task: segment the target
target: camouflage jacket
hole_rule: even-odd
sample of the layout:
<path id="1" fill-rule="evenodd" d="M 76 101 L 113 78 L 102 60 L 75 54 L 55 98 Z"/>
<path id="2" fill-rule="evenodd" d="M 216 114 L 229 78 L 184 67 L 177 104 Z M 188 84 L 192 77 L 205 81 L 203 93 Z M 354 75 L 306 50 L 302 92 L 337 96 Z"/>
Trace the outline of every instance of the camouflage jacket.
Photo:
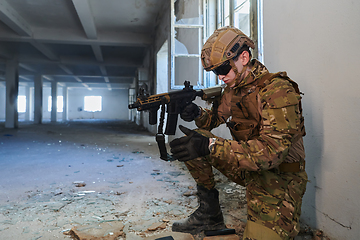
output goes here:
<path id="1" fill-rule="evenodd" d="M 242 81 L 232 88 L 226 87 L 223 91 L 218 107 L 210 109 L 202 109 L 201 114 L 195 121 L 196 125 L 201 129 L 205 129 L 210 131 L 221 124 L 226 123 L 234 139 L 232 140 L 217 138 L 211 152 L 211 157 L 218 158 L 220 161 L 228 159 L 235 160 L 239 163 L 239 168 L 250 171 L 258 171 L 276 168 L 283 162 L 297 162 L 305 158 L 302 136 L 305 134 L 301 110 L 300 101 L 301 97 L 297 88 L 297 84 L 287 77 L 285 72 L 270 74 L 264 65 L 254 59 L 250 63 L 250 72 Z"/>

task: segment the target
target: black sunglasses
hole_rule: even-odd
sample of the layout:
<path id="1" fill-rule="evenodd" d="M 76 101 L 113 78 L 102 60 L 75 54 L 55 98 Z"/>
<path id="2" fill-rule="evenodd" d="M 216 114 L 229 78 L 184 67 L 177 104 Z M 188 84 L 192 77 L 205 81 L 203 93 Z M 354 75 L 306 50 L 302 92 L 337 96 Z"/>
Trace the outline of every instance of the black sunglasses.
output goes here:
<path id="1" fill-rule="evenodd" d="M 227 75 L 232 68 L 232 67 L 229 62 L 230 61 L 227 61 L 223 63 L 223 64 L 216 68 L 212 70 L 216 75 Z"/>

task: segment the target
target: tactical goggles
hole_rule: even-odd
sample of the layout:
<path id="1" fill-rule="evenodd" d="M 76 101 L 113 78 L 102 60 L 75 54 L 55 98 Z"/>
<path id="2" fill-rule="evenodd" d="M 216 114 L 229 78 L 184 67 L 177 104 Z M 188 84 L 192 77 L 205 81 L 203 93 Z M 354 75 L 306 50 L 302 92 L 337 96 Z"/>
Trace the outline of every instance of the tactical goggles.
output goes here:
<path id="1" fill-rule="evenodd" d="M 227 75 L 232 68 L 232 67 L 229 62 L 230 61 L 227 61 L 223 63 L 223 64 L 216 68 L 212 70 L 216 75 Z"/>

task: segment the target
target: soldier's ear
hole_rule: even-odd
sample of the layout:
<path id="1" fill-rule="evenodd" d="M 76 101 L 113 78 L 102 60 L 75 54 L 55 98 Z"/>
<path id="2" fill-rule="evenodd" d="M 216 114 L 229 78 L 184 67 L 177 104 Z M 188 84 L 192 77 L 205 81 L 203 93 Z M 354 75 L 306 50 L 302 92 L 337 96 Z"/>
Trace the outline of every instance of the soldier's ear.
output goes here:
<path id="1" fill-rule="evenodd" d="M 239 59 L 241 62 L 244 67 L 250 60 L 250 56 L 248 51 L 244 51 L 240 54 Z"/>

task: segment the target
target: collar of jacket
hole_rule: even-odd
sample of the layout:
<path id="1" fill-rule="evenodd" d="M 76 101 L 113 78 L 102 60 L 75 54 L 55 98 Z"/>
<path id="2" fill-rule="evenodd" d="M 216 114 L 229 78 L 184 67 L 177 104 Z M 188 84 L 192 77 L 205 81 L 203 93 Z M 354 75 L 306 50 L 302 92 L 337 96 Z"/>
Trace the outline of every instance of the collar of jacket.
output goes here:
<path id="1" fill-rule="evenodd" d="M 235 90 L 250 84 L 254 82 L 269 72 L 267 68 L 260 62 L 256 59 L 252 59 L 249 65 L 250 70 L 251 69 L 248 75 L 241 81 L 232 88 Z"/>

